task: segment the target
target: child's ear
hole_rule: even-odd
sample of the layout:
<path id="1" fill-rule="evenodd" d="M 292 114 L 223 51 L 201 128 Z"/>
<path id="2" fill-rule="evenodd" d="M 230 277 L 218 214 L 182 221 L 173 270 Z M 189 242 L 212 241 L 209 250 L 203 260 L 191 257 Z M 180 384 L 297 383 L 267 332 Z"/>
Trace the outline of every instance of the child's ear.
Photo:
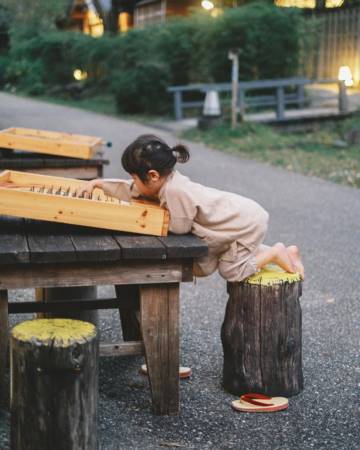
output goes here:
<path id="1" fill-rule="evenodd" d="M 160 179 L 160 175 L 158 171 L 152 169 L 148 171 L 148 179 L 152 181 L 152 182 L 156 182 Z"/>

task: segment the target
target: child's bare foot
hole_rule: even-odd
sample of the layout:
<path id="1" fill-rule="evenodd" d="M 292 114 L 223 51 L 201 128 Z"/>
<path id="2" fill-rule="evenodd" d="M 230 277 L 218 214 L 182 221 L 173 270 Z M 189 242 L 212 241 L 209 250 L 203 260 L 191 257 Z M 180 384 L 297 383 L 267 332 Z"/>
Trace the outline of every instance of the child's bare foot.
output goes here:
<path id="1" fill-rule="evenodd" d="M 293 245 L 286 248 L 290 257 L 292 261 L 294 267 L 297 272 L 300 273 L 302 279 L 304 279 L 304 267 L 302 263 L 299 250 L 297 246 Z"/>
<path id="2" fill-rule="evenodd" d="M 273 259 L 272 261 L 278 265 L 286 271 L 292 273 L 294 273 L 296 270 L 293 264 L 290 256 L 286 247 L 283 243 L 279 242 L 272 247 L 272 249 L 274 253 Z"/>

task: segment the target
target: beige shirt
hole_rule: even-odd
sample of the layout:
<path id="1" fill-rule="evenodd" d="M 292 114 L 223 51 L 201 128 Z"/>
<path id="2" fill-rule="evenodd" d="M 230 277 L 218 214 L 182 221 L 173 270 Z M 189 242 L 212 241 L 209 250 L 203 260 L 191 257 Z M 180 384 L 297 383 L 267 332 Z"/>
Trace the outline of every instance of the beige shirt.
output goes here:
<path id="1" fill-rule="evenodd" d="M 209 256 L 197 260 L 203 275 L 207 275 L 216 270 L 220 258 L 235 258 L 236 246 L 232 245 L 237 242 L 251 251 L 256 249 L 267 225 L 269 214 L 256 202 L 248 198 L 232 193 L 205 186 L 192 181 L 174 169 L 168 177 L 158 193 L 160 204 L 168 209 L 170 214 L 169 231 L 178 234 L 192 233 L 206 242 L 209 247 Z M 128 201 L 140 195 L 132 180 L 104 180 L 104 189 L 107 194 Z"/>

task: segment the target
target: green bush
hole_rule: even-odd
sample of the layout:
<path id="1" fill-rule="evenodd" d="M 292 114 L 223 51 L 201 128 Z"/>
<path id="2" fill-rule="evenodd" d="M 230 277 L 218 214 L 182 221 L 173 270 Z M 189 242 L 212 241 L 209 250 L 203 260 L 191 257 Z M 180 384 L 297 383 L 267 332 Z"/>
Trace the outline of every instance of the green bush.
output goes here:
<path id="1" fill-rule="evenodd" d="M 202 65 L 208 70 L 207 76 L 209 80 L 216 80 L 216 82 L 229 81 L 231 70 L 231 63 L 228 57 L 229 50 L 240 49 L 239 66 L 239 77 L 243 80 L 266 79 L 288 77 L 296 73 L 298 66 L 299 43 L 298 32 L 300 17 L 298 13 L 292 9 L 281 8 L 265 3 L 253 3 L 243 7 L 228 10 L 214 22 L 213 26 L 202 32 L 203 41 L 202 46 L 207 49 Z"/>
<path id="2" fill-rule="evenodd" d="M 117 108 L 119 112 L 132 114 L 137 113 L 152 113 L 161 114 L 166 113 L 169 107 L 169 101 L 166 89 L 169 84 L 168 71 L 166 66 L 154 63 L 147 62 L 137 64 L 135 67 L 119 71 L 112 84 L 112 89 L 115 96 Z"/>
<path id="3" fill-rule="evenodd" d="M 117 36 L 106 35 L 97 39 L 77 32 L 28 30 L 24 28 L 11 33 L 10 63 L 6 63 L 5 81 L 11 86 L 31 94 L 61 95 L 64 90 L 69 93 L 68 85 L 74 84 L 73 72 L 77 68 L 88 73 L 87 81 L 80 84 L 84 87 L 83 95 L 114 95 L 120 112 L 129 113 L 165 113 L 172 110 L 172 96 L 165 91 L 169 85 L 182 85 L 194 82 L 215 82 L 230 81 L 231 65 L 227 55 L 230 49 L 240 49 L 240 80 L 288 77 L 293 75 L 298 67 L 299 53 L 299 30 L 300 16 L 292 10 L 278 8 L 266 3 L 253 3 L 242 7 L 227 10 L 215 20 L 207 14 L 198 14 L 188 18 L 176 18 L 165 23 L 140 29 L 134 29 Z"/>

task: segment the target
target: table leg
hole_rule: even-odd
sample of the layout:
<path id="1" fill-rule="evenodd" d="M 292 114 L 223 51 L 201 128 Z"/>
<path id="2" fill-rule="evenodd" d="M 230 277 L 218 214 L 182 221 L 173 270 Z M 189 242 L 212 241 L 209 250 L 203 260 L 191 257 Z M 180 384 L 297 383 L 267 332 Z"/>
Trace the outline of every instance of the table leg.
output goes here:
<path id="1" fill-rule="evenodd" d="M 154 413 L 160 415 L 171 415 L 178 414 L 179 410 L 179 300 L 179 283 L 172 284 L 142 285 L 140 288 L 140 300 L 141 322 L 142 332 L 145 350 L 145 354 L 152 396 Z"/>
<path id="2" fill-rule="evenodd" d="M 9 335 L 8 312 L 8 294 L 7 290 L 0 290 L 0 399 L 6 401 L 8 394 L 6 393 L 7 385 L 4 380 L 8 364 L 8 357 Z"/>
<path id="3" fill-rule="evenodd" d="M 120 318 L 121 322 L 123 337 L 124 341 L 135 341 L 142 340 L 141 332 L 140 328 L 139 311 L 139 285 L 115 285 L 116 295 L 119 300 L 127 298 L 131 298 L 134 304 L 134 309 L 129 310 L 119 309 Z"/>

